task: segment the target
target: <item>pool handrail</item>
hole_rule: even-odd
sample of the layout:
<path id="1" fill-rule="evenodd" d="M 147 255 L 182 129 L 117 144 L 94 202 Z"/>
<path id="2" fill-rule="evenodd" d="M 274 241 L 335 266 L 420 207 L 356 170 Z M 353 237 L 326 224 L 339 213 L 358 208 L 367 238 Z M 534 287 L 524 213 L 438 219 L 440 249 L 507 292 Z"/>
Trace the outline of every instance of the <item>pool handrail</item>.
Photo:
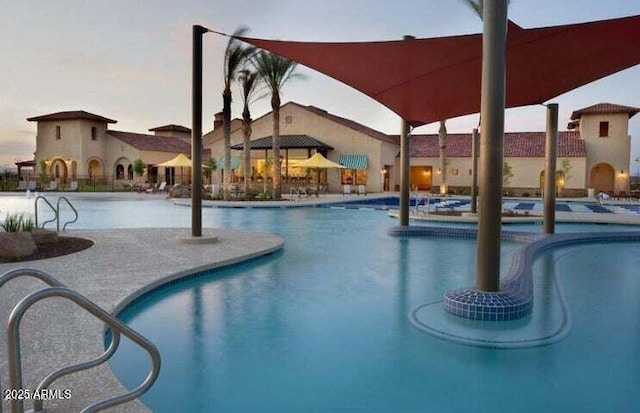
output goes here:
<path id="1" fill-rule="evenodd" d="M 136 399 L 146 392 L 154 383 L 158 376 L 161 364 L 160 354 L 156 346 L 141 335 L 82 295 L 66 287 L 51 275 L 39 270 L 28 268 L 18 268 L 6 272 L 0 276 L 0 288 L 10 280 L 23 276 L 31 276 L 49 284 L 49 287 L 32 292 L 25 297 L 14 307 L 9 316 L 7 332 L 7 341 L 10 388 L 15 389 L 23 388 L 22 375 L 22 367 L 20 347 L 20 322 L 25 312 L 35 303 L 45 298 L 54 297 L 66 298 L 75 303 L 105 323 L 112 334 L 111 344 L 103 354 L 96 359 L 60 369 L 46 376 L 40 383 L 36 389 L 40 391 L 59 378 L 69 374 L 97 366 L 109 360 L 118 348 L 121 333 L 148 352 L 152 363 L 151 370 L 143 382 L 136 388 L 125 394 L 96 402 L 83 409 L 83 413 L 96 412 Z M 24 400 L 17 399 L 11 400 L 11 412 L 24 413 Z M 33 413 L 44 412 L 42 400 L 34 400 Z M 2 413 L 2 408 L 0 404 L 0 413 Z"/>
<path id="2" fill-rule="evenodd" d="M 57 231 L 58 232 L 60 232 L 60 203 L 63 199 L 66 202 L 73 211 L 76 217 L 72 220 L 68 221 L 64 223 L 62 231 L 64 232 L 66 228 L 67 225 L 76 222 L 78 219 L 78 212 L 74 206 L 72 204 L 67 197 L 63 196 L 60 196 L 57 201 L 56 207 L 57 211 L 56 215 Z"/>
<path id="3" fill-rule="evenodd" d="M 42 195 L 38 195 L 35 199 L 34 203 L 35 209 L 35 226 L 37 229 L 38 225 L 38 201 L 41 199 L 45 201 L 45 202 L 51 209 L 54 213 L 55 217 L 51 219 L 46 221 L 42 223 L 42 228 L 44 228 L 46 224 L 56 221 L 58 218 L 58 212 L 48 200 Z"/>

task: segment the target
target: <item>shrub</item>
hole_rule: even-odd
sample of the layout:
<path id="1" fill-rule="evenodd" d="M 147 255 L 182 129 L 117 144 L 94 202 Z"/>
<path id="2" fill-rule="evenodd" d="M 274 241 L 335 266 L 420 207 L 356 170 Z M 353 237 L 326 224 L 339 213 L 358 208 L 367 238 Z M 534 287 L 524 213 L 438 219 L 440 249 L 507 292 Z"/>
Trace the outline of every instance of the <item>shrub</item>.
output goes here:
<path id="1" fill-rule="evenodd" d="M 18 214 L 14 214 L 8 213 L 4 222 L 2 225 L 3 229 L 7 232 L 31 232 L 35 227 L 33 219 L 30 217 L 25 217 L 23 213 Z"/>

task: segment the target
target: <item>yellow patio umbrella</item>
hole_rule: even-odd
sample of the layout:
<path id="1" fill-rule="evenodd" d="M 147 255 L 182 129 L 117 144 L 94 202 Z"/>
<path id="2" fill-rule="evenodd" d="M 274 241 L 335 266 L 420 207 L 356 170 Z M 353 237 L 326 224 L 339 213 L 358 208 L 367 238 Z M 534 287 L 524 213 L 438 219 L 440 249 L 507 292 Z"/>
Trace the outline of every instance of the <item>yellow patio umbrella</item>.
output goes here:
<path id="1" fill-rule="evenodd" d="M 190 159 L 185 155 L 181 153 L 172 159 L 156 165 L 156 166 L 169 167 L 191 167 L 192 163 Z"/>
<path id="2" fill-rule="evenodd" d="M 192 161 L 184 154 L 180 153 L 174 158 L 169 160 L 162 163 L 157 164 L 156 166 L 165 167 L 165 168 L 170 167 L 181 167 L 181 177 L 183 176 L 182 171 L 182 167 L 187 167 L 192 168 Z"/>
<path id="3" fill-rule="evenodd" d="M 327 159 L 320 153 L 315 153 L 312 157 L 307 159 L 303 161 L 298 162 L 296 166 L 304 168 L 311 168 L 316 169 L 317 173 L 317 181 L 316 196 L 319 197 L 319 191 L 320 169 L 337 168 L 342 169 L 347 168 L 344 166 Z"/>

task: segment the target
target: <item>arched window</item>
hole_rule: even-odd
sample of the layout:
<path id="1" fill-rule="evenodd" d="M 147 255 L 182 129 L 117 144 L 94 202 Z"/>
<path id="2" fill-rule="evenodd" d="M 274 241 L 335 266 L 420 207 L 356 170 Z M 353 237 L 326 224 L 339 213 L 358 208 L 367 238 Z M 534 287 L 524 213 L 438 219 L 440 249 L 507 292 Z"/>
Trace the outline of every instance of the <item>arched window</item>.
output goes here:
<path id="1" fill-rule="evenodd" d="M 124 167 L 122 164 L 118 164 L 116 168 L 116 178 L 119 179 L 124 179 Z"/>

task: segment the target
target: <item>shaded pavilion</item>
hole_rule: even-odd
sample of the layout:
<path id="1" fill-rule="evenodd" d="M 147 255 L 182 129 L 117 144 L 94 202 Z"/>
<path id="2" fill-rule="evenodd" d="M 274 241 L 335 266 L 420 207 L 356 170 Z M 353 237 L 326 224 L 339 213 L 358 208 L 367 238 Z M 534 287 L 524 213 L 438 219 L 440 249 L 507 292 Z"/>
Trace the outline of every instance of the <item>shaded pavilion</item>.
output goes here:
<path id="1" fill-rule="evenodd" d="M 480 112 L 482 48 L 482 34 L 456 36 L 392 41 L 335 43 L 282 41 L 240 37 L 243 41 L 298 62 L 353 87 L 387 107 L 414 127 L 442 120 Z M 512 22 L 508 24 L 506 51 L 506 107 L 512 107 L 539 104 L 568 91 L 640 63 L 640 15 L 622 18 L 552 27 L 524 29 Z"/>
<path id="2" fill-rule="evenodd" d="M 298 166 L 290 164 L 289 150 L 306 150 L 306 155 L 301 159 L 306 159 L 312 157 L 312 150 L 325 156 L 329 151 L 335 148 L 315 138 L 308 135 L 280 135 L 280 147 L 284 152 L 284 157 L 282 157 L 280 164 L 286 167 L 285 181 L 289 179 L 289 167 Z M 273 136 L 268 136 L 251 141 L 249 146 L 251 151 L 264 151 L 264 159 L 268 159 L 268 151 L 272 149 L 273 143 Z M 245 144 L 239 143 L 230 148 L 234 150 L 243 150 Z"/>
<path id="3" fill-rule="evenodd" d="M 482 169 L 484 173 L 481 184 L 483 205 L 480 216 L 478 239 L 478 257 L 486 261 L 499 261 L 501 189 L 497 171 L 501 170 L 503 120 L 504 108 L 544 103 L 549 99 L 588 83 L 640 63 L 640 16 L 536 29 L 524 29 L 511 22 L 507 24 L 505 3 L 484 2 L 484 34 L 423 39 L 406 36 L 402 41 L 380 42 L 328 43 L 279 41 L 240 37 L 244 41 L 305 65 L 351 86 L 378 101 L 401 117 L 401 174 L 400 225 L 408 227 L 409 140 L 410 128 L 441 120 L 479 112 L 485 84 L 489 96 L 500 97 L 498 105 L 482 106 L 492 114 L 484 119 L 489 127 L 481 134 Z M 555 151 L 557 131 L 557 104 L 548 104 L 546 174 L 555 173 Z M 478 266 L 478 288 L 482 291 L 495 291 L 499 277 L 496 263 L 486 266 L 486 262 Z M 553 221 L 554 190 L 545 191 L 545 233 L 549 218 Z M 488 280 L 492 286 L 485 288 L 482 284 Z M 488 268 L 495 273 L 486 274 Z M 485 248 L 487 242 L 494 244 Z"/>

